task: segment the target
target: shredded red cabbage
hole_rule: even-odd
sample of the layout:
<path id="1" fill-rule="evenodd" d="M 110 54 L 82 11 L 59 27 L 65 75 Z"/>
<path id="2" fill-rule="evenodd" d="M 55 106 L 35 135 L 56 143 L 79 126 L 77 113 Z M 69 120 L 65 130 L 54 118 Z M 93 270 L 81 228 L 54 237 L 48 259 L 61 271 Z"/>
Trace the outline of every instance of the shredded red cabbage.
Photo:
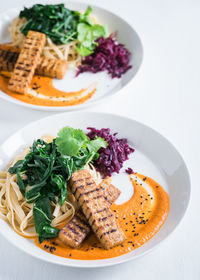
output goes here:
<path id="1" fill-rule="evenodd" d="M 118 44 L 116 40 L 111 36 L 107 38 L 100 37 L 96 41 L 98 44 L 93 53 L 89 56 L 85 57 L 78 69 L 76 76 L 77 76 L 81 73 L 88 71 L 94 73 L 101 71 L 107 71 L 114 79 L 115 77 L 119 78 L 125 73 L 133 66 L 129 65 L 130 59 L 130 52 L 125 48 L 123 44 Z"/>
<path id="2" fill-rule="evenodd" d="M 99 155 L 99 157 L 95 163 L 94 164 L 97 169 L 104 177 L 109 176 L 114 172 L 119 173 L 119 172 L 123 165 L 123 162 L 127 160 L 128 159 L 128 155 L 134 152 L 134 149 L 129 146 L 127 139 L 124 138 L 120 139 L 116 138 L 117 133 L 111 134 L 109 128 L 103 128 L 99 130 L 95 128 L 91 127 L 87 127 L 90 131 L 87 135 L 92 141 L 96 136 L 104 138 L 107 142 L 108 144 L 107 148 L 102 148 L 98 151 Z"/>
<path id="3" fill-rule="evenodd" d="M 132 168 L 129 167 L 124 171 L 129 174 L 134 174 L 134 172 Z"/>

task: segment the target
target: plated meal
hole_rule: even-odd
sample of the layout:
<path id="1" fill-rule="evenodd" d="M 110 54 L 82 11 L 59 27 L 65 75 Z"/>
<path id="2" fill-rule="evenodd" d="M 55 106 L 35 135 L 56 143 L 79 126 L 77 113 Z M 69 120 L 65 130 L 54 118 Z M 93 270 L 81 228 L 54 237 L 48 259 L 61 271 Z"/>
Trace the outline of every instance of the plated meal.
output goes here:
<path id="1" fill-rule="evenodd" d="M 177 227 L 185 212 L 190 198 L 190 179 L 185 163 L 180 155 L 173 146 L 162 136 L 150 128 L 130 119 L 115 115 L 100 113 L 84 112 L 68 113 L 53 115 L 30 124 L 9 137 L 0 147 L 0 233 L 14 245 L 25 252 L 43 260 L 58 264 L 79 267 L 96 267 L 116 264 L 136 258 L 150 251 L 168 236 Z"/>
<path id="2" fill-rule="evenodd" d="M 71 259 L 92 260 L 116 257 L 132 251 L 144 244 L 156 234 L 166 221 L 169 211 L 169 196 L 159 183 L 148 177 L 134 172 L 131 166 L 123 170 L 123 163 L 128 160 L 130 154 L 134 153 L 134 148 L 130 146 L 127 139 L 118 137 L 116 132 L 112 133 L 109 128 L 97 129 L 93 127 L 88 127 L 87 132 L 66 125 L 58 132 L 57 137 L 45 136 L 34 141 L 32 145 L 26 148 L 13 159 L 6 171 L 0 173 L 0 217 L 9 223 L 15 232 L 26 238 L 33 238 L 37 246 L 51 254 Z M 127 173 L 134 189 L 132 197 L 127 201 L 121 204 L 114 204 L 121 192 L 112 182 L 112 174 L 121 172 Z"/>
<path id="3" fill-rule="evenodd" d="M 117 41 L 120 36 L 120 31 L 116 29 L 110 28 L 107 22 L 101 22 L 93 11 L 93 8 L 89 6 L 84 10 L 75 10 L 68 8 L 63 4 L 54 4 L 48 5 L 36 4 L 29 8 L 24 7 L 10 23 L 8 29 L 10 36 L 10 41 L 0 44 L 0 90 L 8 96 L 26 104 L 45 107 L 68 107 L 82 104 L 91 99 L 103 95 L 107 86 L 107 91 L 113 91 L 115 87 L 119 87 L 122 76 L 133 70 L 138 71 L 137 59 L 135 59 L 135 65 L 131 63 L 134 56 L 132 53 L 133 49 L 129 50 L 124 41 Z M 126 78 L 127 82 L 131 78 Z M 103 92 L 99 95 L 98 91 Z M 72 86 L 68 85 L 72 82 Z"/>

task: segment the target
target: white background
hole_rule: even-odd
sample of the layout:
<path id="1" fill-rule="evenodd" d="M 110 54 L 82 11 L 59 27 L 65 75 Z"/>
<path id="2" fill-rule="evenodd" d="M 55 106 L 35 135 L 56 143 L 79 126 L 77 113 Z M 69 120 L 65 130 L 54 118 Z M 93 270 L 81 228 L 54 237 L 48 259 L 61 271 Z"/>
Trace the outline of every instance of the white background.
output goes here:
<path id="1" fill-rule="evenodd" d="M 130 117 L 151 126 L 162 134 L 172 142 L 183 156 L 189 168 L 192 184 L 192 194 L 190 204 L 185 217 L 175 232 L 152 253 L 132 262 L 111 267 L 95 269 L 73 269 L 50 264 L 40 261 L 29 256 L 10 245 L 4 238 L 0 236 L 0 280 L 15 279 L 39 279 L 60 279 L 93 279 L 97 280 L 118 279 L 148 279 L 158 280 L 185 279 L 200 280 L 200 223 L 199 219 L 200 191 L 199 177 L 200 171 L 200 40 L 200 0 L 170 0 L 166 1 L 156 0 L 93 0 L 87 1 L 106 8 L 122 16 L 131 23 L 141 38 L 144 48 L 144 59 L 142 67 L 132 83 L 116 98 L 90 109 L 92 111 L 100 111 L 116 113 Z M 30 122 L 54 113 L 34 111 L 0 100 L 0 143 L 11 134 Z M 0 12 L 19 5 L 24 5 L 29 1 L 15 0 L 1 0 Z"/>

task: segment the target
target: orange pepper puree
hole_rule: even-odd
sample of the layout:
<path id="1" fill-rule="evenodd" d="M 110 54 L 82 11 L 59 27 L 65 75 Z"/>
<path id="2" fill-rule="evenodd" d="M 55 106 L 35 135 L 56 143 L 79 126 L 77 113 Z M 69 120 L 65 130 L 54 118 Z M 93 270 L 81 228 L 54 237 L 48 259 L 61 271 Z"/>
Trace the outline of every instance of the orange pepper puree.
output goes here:
<path id="1" fill-rule="evenodd" d="M 93 233 L 85 240 L 79 249 L 73 249 L 65 245 L 57 238 L 45 241 L 39 244 L 36 238 L 35 242 L 37 246 L 46 251 L 59 256 L 72 259 L 91 260 L 111 258 L 119 256 L 132 251 L 141 246 L 154 236 L 162 226 L 166 220 L 169 212 L 169 196 L 161 186 L 151 178 L 138 174 L 134 174 L 134 178 L 131 174 L 130 179 L 134 188 L 134 193 L 130 200 L 120 205 L 115 204 L 111 207 L 115 214 L 116 218 L 127 237 L 127 240 L 121 245 L 109 250 L 104 249 Z M 151 188 L 151 195 L 143 185 L 145 183 Z"/>
<path id="2" fill-rule="evenodd" d="M 13 92 L 8 89 L 8 85 L 9 77 L 0 74 L 0 90 L 1 90 L 8 95 L 20 101 L 31 104 L 35 105 L 44 106 L 71 106 L 81 104 L 88 100 L 88 99 L 92 97 L 96 90 L 95 86 L 91 91 L 88 91 L 89 87 L 75 92 L 67 92 L 61 91 L 57 89 L 53 86 L 53 79 L 48 77 L 38 76 L 37 75 L 33 77 L 30 87 L 36 93 L 34 95 L 28 92 L 25 94 L 21 94 Z M 55 100 L 54 98 L 63 98 L 66 100 L 58 100 L 60 99 Z M 47 97 L 47 99 L 42 98 L 38 95 L 43 95 L 43 97 Z"/>

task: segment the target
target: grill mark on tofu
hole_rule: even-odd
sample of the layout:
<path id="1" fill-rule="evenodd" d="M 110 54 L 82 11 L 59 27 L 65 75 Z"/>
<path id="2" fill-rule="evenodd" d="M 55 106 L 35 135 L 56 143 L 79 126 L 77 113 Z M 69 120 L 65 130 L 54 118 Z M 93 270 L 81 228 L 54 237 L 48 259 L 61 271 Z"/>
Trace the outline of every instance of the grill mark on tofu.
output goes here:
<path id="1" fill-rule="evenodd" d="M 90 225 L 102 244 L 106 249 L 109 249 L 120 244 L 125 240 L 125 236 L 122 230 L 119 225 L 116 221 L 114 216 L 111 210 L 109 209 L 110 205 L 108 195 L 106 200 L 104 196 L 104 191 L 99 187 L 97 187 L 89 171 L 85 170 L 80 170 L 74 173 L 73 173 L 70 181 L 72 188 L 72 192 L 75 193 L 75 196 L 78 201 L 78 203 L 86 217 Z M 77 189 L 78 186 L 76 182 L 78 178 L 82 178 L 82 185 L 84 185 L 84 189 Z M 100 210 L 108 208 L 104 212 Z M 90 200 L 86 204 L 85 200 Z"/>
<path id="2" fill-rule="evenodd" d="M 78 223 L 76 223 L 72 218 L 71 223 L 81 230 L 81 231 L 86 232 L 86 229 L 83 227 Z M 78 232 L 78 234 L 79 234 L 79 233 Z"/>
<path id="3" fill-rule="evenodd" d="M 110 234 L 117 231 L 117 229 L 112 229 L 112 230 L 105 232 L 100 236 L 100 239 L 104 236 L 102 235 L 106 236 L 104 235 Z"/>
<path id="4" fill-rule="evenodd" d="M 103 197 L 102 193 L 101 195 L 99 195 L 95 197 L 93 197 L 94 201 L 96 199 L 102 198 Z"/>
<path id="5" fill-rule="evenodd" d="M 67 228 L 72 232 L 77 235 L 79 235 L 79 232 L 75 230 L 77 229 L 73 228 L 69 225 L 67 225 Z"/>
<path id="6" fill-rule="evenodd" d="M 85 187 L 82 185 L 81 185 L 77 187 L 74 194 L 75 195 L 78 189 L 83 188 Z"/>
<path id="7" fill-rule="evenodd" d="M 97 188 L 95 189 L 84 193 L 80 193 L 80 194 L 77 200 L 79 200 L 80 197 L 84 195 L 86 196 L 94 192 L 100 191 L 99 190 L 99 188 Z M 77 187 L 76 190 L 74 193 L 75 196 L 77 190 L 79 189 Z"/>
<path id="8" fill-rule="evenodd" d="M 16 63 L 8 85 L 8 89 L 19 93 L 26 93 L 26 90 L 27 91 L 35 71 L 37 65 L 40 59 L 40 57 L 41 53 L 46 41 L 46 35 L 42 33 L 33 31 L 29 31 L 27 35 L 23 46 L 21 50 Z M 29 61 L 30 66 L 26 66 L 27 61 Z M 28 71 L 28 75 L 23 75 Z M 18 79 L 15 79 L 17 75 Z"/>
<path id="9" fill-rule="evenodd" d="M 106 207 L 105 208 L 98 210 L 97 209 L 97 213 L 100 213 L 105 211 L 109 208 Z"/>
<path id="10" fill-rule="evenodd" d="M 78 220 L 80 224 L 81 223 L 87 226 L 89 226 L 89 225 L 86 218 L 85 217 L 81 212 L 80 214 L 80 210 L 76 215 L 76 216 Z"/>
<path id="11" fill-rule="evenodd" d="M 110 215 L 102 218 L 99 218 L 100 223 L 102 221 L 103 221 L 107 220 L 109 217 L 113 217 L 113 214 Z"/>

